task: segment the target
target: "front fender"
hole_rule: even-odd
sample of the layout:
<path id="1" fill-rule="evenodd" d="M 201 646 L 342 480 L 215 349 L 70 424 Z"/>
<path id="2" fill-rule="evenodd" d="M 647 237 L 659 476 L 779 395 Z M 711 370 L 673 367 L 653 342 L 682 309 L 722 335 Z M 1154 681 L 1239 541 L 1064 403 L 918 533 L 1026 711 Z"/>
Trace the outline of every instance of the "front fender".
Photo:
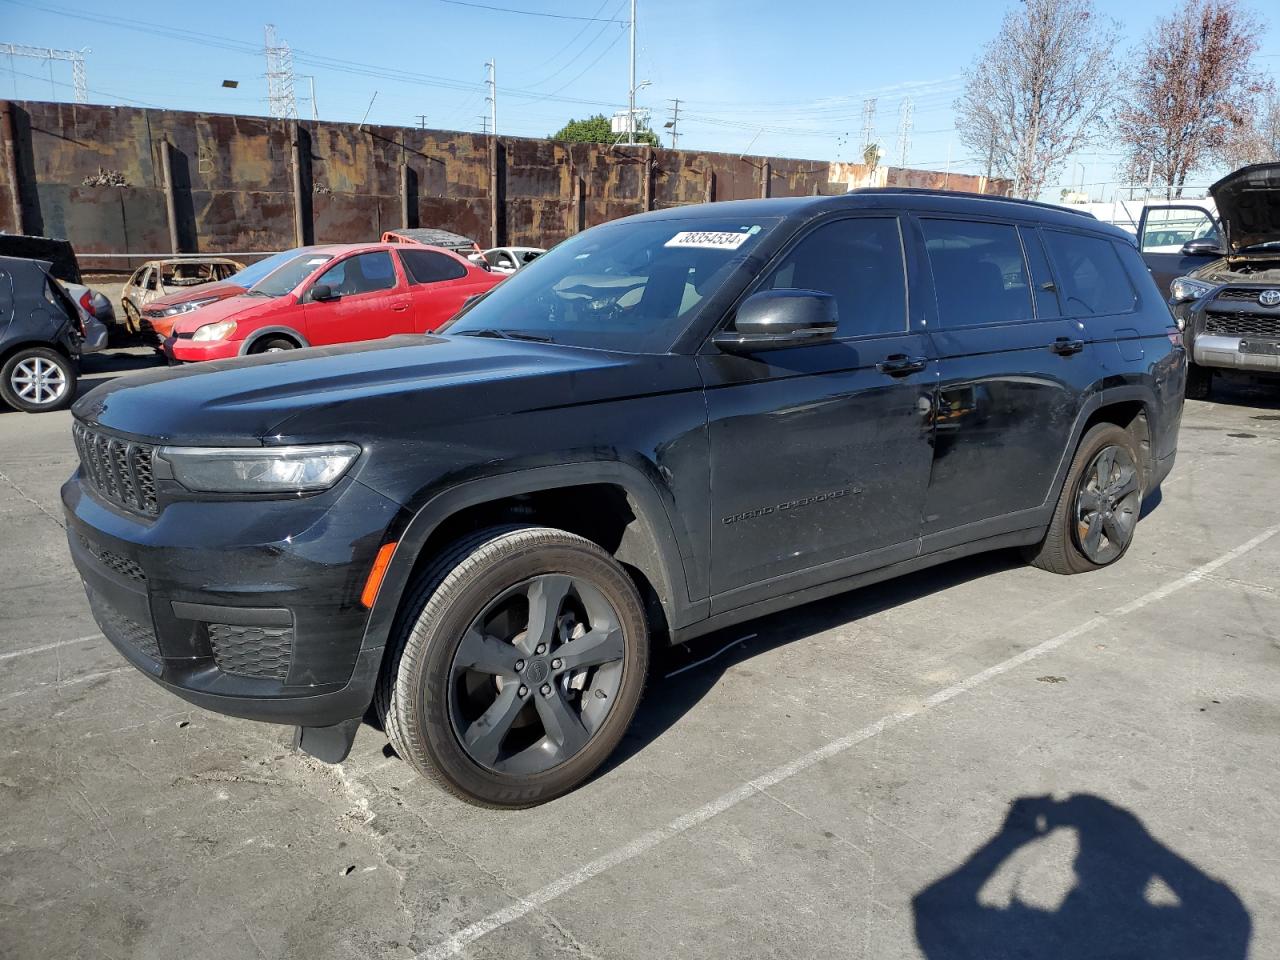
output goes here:
<path id="1" fill-rule="evenodd" d="M 634 546 L 632 556 L 625 558 L 646 573 L 658 594 L 669 625 L 674 628 L 704 617 L 706 600 L 691 602 L 676 533 L 659 491 L 641 470 L 624 462 L 596 460 L 526 468 L 465 480 L 432 492 L 409 518 L 401 531 L 367 624 L 362 649 L 379 648 L 386 644 L 398 610 L 424 546 L 441 524 L 463 509 L 515 496 L 547 490 L 598 483 L 616 485 L 626 493 L 638 522 L 643 526 L 642 543 Z M 642 555 L 652 553 L 651 563 Z"/>

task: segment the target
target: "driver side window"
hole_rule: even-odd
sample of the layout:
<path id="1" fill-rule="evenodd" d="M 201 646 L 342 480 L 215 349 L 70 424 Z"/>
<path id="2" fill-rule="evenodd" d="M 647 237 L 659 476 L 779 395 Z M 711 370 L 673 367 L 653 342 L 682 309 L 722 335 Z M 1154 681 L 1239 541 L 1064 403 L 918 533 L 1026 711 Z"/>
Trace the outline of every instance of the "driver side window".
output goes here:
<path id="1" fill-rule="evenodd" d="M 328 268 L 317 280 L 314 286 L 327 285 L 337 295 L 342 297 L 395 288 L 396 278 L 389 251 L 378 251 L 349 257 Z"/>
<path id="2" fill-rule="evenodd" d="M 897 219 L 892 217 L 860 217 L 831 222 L 812 231 L 792 249 L 759 288 L 763 290 L 803 289 L 829 293 L 836 299 L 838 317 L 837 338 L 904 332 L 907 328 L 905 275 L 902 242 Z"/>

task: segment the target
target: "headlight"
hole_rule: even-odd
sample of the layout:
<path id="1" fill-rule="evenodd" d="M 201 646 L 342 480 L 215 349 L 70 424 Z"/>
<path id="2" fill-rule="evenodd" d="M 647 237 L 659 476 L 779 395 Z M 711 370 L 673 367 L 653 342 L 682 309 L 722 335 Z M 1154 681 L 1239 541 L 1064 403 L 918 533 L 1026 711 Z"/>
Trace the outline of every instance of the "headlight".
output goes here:
<path id="1" fill-rule="evenodd" d="M 266 493 L 319 491 L 333 486 L 347 471 L 360 453 L 360 447 L 346 443 L 333 444 L 240 448 L 160 447 L 156 454 L 171 466 L 174 479 L 191 491 L 209 493 Z"/>
<path id="2" fill-rule="evenodd" d="M 1214 289 L 1214 285 L 1186 277 L 1181 277 L 1172 281 L 1170 287 L 1171 301 L 1176 303 L 1195 301 Z"/>
<path id="3" fill-rule="evenodd" d="M 207 298 L 190 301 L 166 308 L 161 312 L 162 316 L 173 316 L 192 311 L 210 303 L 216 302 L 220 298 L 214 297 Z"/>
<path id="4" fill-rule="evenodd" d="M 196 329 L 193 334 L 192 339 L 196 341 L 211 341 L 224 340 L 237 329 L 234 321 L 227 320 L 215 323 L 207 324 Z"/>

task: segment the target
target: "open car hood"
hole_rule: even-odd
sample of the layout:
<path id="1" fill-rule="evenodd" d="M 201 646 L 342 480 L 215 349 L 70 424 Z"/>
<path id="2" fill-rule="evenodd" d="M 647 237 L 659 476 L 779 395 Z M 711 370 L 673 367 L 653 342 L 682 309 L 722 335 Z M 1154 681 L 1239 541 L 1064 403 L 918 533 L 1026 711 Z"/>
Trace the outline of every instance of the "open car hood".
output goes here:
<path id="1" fill-rule="evenodd" d="M 1210 187 L 1209 192 L 1215 201 L 1225 231 L 1230 253 L 1236 254 L 1253 245 L 1280 240 L 1280 162 L 1246 166 L 1226 176 Z"/>

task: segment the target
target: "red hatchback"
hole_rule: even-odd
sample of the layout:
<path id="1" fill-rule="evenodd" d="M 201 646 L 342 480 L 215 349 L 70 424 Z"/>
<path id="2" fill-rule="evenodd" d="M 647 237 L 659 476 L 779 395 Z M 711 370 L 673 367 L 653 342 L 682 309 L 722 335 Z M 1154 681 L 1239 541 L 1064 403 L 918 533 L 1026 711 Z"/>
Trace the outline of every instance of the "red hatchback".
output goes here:
<path id="1" fill-rule="evenodd" d="M 468 299 L 486 291 L 504 279 L 446 250 L 427 246 L 398 246 L 379 244 L 313 246 L 282 265 L 247 292 L 203 307 L 189 316 L 180 318 L 164 344 L 165 355 L 176 361 L 212 360 L 264 352 L 382 338 L 397 334 L 430 332 L 452 317 Z"/>

